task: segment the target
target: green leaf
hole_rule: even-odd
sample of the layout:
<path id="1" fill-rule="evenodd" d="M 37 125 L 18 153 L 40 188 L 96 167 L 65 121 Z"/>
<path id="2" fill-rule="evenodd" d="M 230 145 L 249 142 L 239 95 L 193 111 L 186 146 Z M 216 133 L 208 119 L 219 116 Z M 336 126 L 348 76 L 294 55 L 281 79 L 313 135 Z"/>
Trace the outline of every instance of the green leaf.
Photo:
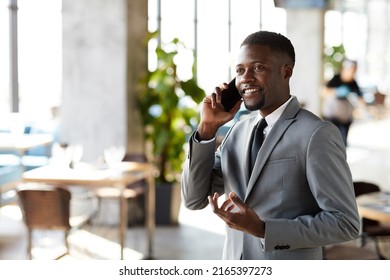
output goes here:
<path id="1" fill-rule="evenodd" d="M 152 157 L 160 173 L 158 181 L 165 182 L 176 177 L 175 174 L 180 173 L 183 162 L 185 158 L 184 146 L 191 132 L 191 128 L 198 123 L 199 114 L 197 105 L 201 102 L 206 93 L 198 86 L 194 77 L 186 81 L 182 81 L 177 75 L 177 66 L 175 63 L 175 56 L 184 48 L 184 44 L 176 37 L 169 44 L 160 46 L 155 49 L 157 57 L 157 68 L 153 71 L 146 74 L 140 81 L 140 91 L 138 97 L 138 104 L 140 107 L 145 130 L 146 141 L 152 143 Z M 155 115 L 151 114 L 151 108 L 158 108 L 160 105 L 161 114 Z M 157 37 L 158 33 L 148 34 L 149 40 Z M 192 101 L 183 103 L 180 102 L 183 97 L 192 99 Z M 194 72 L 195 65 L 191 65 Z"/>

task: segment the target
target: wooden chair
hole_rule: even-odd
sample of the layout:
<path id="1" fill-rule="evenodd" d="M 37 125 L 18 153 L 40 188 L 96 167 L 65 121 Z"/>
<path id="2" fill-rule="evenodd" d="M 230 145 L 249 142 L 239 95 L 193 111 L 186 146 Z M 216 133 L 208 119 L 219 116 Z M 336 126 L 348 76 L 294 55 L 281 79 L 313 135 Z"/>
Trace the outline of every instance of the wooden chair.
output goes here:
<path id="1" fill-rule="evenodd" d="M 364 218 L 362 218 L 362 232 L 360 236 L 362 248 L 366 243 L 368 238 L 374 241 L 376 253 L 380 259 L 385 259 L 381 253 L 379 246 L 378 241 L 382 239 L 386 239 L 390 238 L 390 227 L 382 224 L 375 220 Z M 361 195 L 380 191 L 380 187 L 375 184 L 367 182 L 354 182 L 355 196 L 357 197 Z"/>
<path id="2" fill-rule="evenodd" d="M 145 212 L 144 205 L 144 201 L 146 189 L 146 181 L 142 179 L 127 186 L 124 191 L 124 195 L 127 200 L 129 204 L 128 211 L 128 225 L 138 224 L 144 220 Z M 117 188 L 109 186 L 105 187 L 96 189 L 95 193 L 98 200 L 98 211 L 102 213 L 102 200 L 113 200 L 117 201 L 120 195 L 121 195 L 121 191 Z M 144 163 L 147 162 L 146 156 L 142 154 L 125 154 L 123 161 L 131 161 Z M 95 214 L 98 215 L 98 213 Z"/>
<path id="3" fill-rule="evenodd" d="M 68 235 L 72 228 L 81 225 L 87 221 L 87 216 L 83 220 L 79 217 L 71 217 L 70 211 L 71 193 L 70 191 L 64 188 L 49 186 L 32 186 L 17 190 L 24 221 L 28 229 L 28 255 L 29 259 L 32 259 L 33 239 L 33 231 L 38 229 L 43 230 L 63 230 L 65 233 L 64 241 L 65 241 L 66 252 L 55 259 L 59 259 L 69 253 Z"/>

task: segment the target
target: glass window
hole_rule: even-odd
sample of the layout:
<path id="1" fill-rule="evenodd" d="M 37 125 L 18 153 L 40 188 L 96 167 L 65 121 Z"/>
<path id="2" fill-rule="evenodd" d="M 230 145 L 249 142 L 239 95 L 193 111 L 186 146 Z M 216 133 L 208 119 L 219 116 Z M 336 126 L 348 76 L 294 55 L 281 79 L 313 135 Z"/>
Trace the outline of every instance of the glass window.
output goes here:
<path id="1" fill-rule="evenodd" d="M 223 82 L 227 82 L 229 74 L 229 55 L 228 51 L 229 44 L 228 13 L 228 1 L 224 0 L 215 0 L 211 1 L 207 0 L 198 0 L 198 38 L 197 69 L 199 85 L 209 94 L 215 86 Z"/>
<path id="2" fill-rule="evenodd" d="M 194 48 L 194 1 L 163 0 L 161 3 L 161 40 L 164 42 L 169 42 L 176 38 L 185 43 L 186 47 L 190 48 Z M 208 2 L 214 2 L 213 0 Z"/>
<path id="3" fill-rule="evenodd" d="M 264 0 L 262 2 L 262 29 L 265 30 L 276 32 L 286 35 L 287 31 L 287 19 L 286 10 L 283 8 L 275 8 L 274 3 L 274 1 L 270 1 Z"/>
<path id="4" fill-rule="evenodd" d="M 59 105 L 61 96 L 62 56 L 62 31 L 61 0 L 19 0 L 18 18 L 19 64 L 19 80 L 20 112 L 24 114 L 37 116 L 50 114 L 50 108 Z"/>
<path id="5" fill-rule="evenodd" d="M 7 113 L 11 111 L 10 96 L 10 64 L 9 66 L 10 59 L 9 44 L 10 46 L 9 37 L 9 1 L 0 1 L 0 36 L 1 40 L 0 49 L 0 102 L 0 112 Z"/>
<path id="6" fill-rule="evenodd" d="M 240 45 L 247 35 L 257 31 L 260 29 L 262 16 L 261 14 L 261 6 L 260 8 L 261 1 L 257 0 L 248 0 L 244 1 L 240 0 L 232 0 L 231 2 L 232 34 L 232 49 L 235 54 L 239 49 Z"/>
<path id="7" fill-rule="evenodd" d="M 152 32 L 158 29 L 158 1 L 161 1 L 159 0 L 149 0 L 148 3 L 148 28 L 150 32 Z"/>
<path id="8" fill-rule="evenodd" d="M 154 31 L 159 27 L 158 10 L 158 2 L 161 2 L 161 41 L 166 43 L 176 37 L 185 43 L 187 48 L 197 48 L 197 76 L 199 84 L 206 92 L 211 92 L 215 86 L 223 82 L 227 82 L 234 75 L 232 66 L 242 41 L 249 34 L 257 31 L 261 28 L 282 33 L 286 32 L 286 15 L 284 9 L 275 8 L 273 1 L 251 0 L 211 0 L 195 0 L 191 1 L 173 0 L 149 0 L 149 30 Z M 178 61 L 178 67 L 191 64 L 192 54 L 185 54 Z M 149 54 L 149 68 L 153 69 L 155 58 L 152 51 L 158 42 L 154 42 L 150 45 Z M 190 69 L 182 67 L 184 76 L 190 75 Z M 197 14 L 197 24 L 195 27 L 195 14 Z M 231 6 L 229 14 L 229 2 Z"/>

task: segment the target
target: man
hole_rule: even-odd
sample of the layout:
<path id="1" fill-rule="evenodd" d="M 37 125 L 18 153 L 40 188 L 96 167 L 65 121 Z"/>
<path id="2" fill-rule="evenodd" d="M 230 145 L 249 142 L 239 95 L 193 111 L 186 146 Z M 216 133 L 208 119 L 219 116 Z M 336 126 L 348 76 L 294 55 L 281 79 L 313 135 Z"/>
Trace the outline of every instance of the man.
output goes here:
<path id="1" fill-rule="evenodd" d="M 223 255 L 223 259 L 322 259 L 322 247 L 328 244 L 350 240 L 358 237 L 359 227 L 359 220 L 350 171 L 346 162 L 346 152 L 339 132 L 333 124 L 323 121 L 313 114 L 301 108 L 297 99 L 290 95 L 289 84 L 295 61 L 294 49 L 289 40 L 280 34 L 265 31 L 261 31 L 248 36 L 242 43 L 236 68 L 236 86 L 240 93 L 247 109 L 260 111 L 257 117 L 250 117 L 236 123 L 228 133 L 219 148 L 215 151 L 215 134 L 220 126 L 231 120 L 241 105 L 241 100 L 228 112 L 224 111 L 220 102 L 226 84 L 216 88 L 213 94 L 204 98 L 202 107 L 201 120 L 197 130 L 191 138 L 189 155 L 182 174 L 182 195 L 186 206 L 190 209 L 202 209 L 210 203 L 213 210 L 227 225 L 227 233 Z M 251 139 L 252 132 L 257 123 L 264 117 L 267 123 L 265 130 L 265 139 L 254 158 L 255 162 L 252 172 L 250 167 Z M 228 198 L 218 207 L 218 196 L 225 193 Z"/>

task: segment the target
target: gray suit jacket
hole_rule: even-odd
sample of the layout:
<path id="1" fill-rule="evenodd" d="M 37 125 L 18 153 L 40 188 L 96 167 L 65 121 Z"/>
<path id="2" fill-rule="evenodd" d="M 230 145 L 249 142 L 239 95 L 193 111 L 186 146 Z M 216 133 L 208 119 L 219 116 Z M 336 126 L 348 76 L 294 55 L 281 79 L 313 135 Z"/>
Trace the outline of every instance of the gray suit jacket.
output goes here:
<path id="1" fill-rule="evenodd" d="M 190 150 L 182 175 L 182 196 L 186 206 L 190 209 L 201 209 L 208 205 L 207 196 L 215 192 L 220 194 L 234 192 L 265 221 L 265 240 L 227 227 L 227 233 L 224 248 L 223 259 L 322 259 L 322 246 L 354 239 L 358 236 L 360 224 L 350 171 L 346 161 L 346 151 L 340 134 L 336 127 L 329 122 L 325 122 L 310 112 L 301 108 L 298 100 L 294 97 L 287 107 L 266 138 L 259 152 L 252 174 L 249 174 L 249 166 L 250 140 L 255 118 L 248 118 L 235 124 L 228 133 L 220 147 L 215 152 L 215 142 L 204 144 L 190 140 Z"/>

